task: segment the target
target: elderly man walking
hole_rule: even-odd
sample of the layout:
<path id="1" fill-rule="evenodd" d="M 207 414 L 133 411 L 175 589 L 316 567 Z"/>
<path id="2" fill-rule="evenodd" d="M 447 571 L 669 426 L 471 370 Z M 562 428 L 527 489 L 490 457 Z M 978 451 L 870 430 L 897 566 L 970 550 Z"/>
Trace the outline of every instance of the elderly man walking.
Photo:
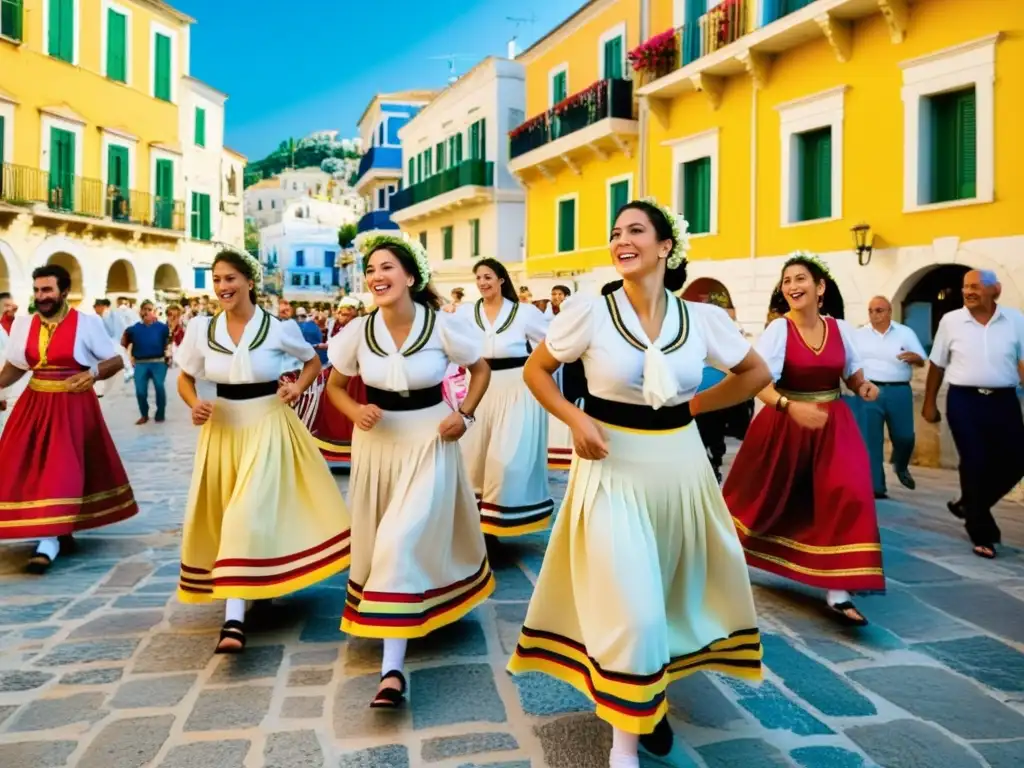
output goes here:
<path id="1" fill-rule="evenodd" d="M 949 383 L 946 414 L 959 455 L 960 500 L 948 503 L 949 510 L 964 521 L 976 555 L 990 559 L 996 556 L 995 545 L 1001 542 L 1001 533 L 990 509 L 1024 477 L 1024 419 L 1017 394 L 1024 358 L 1024 317 L 1016 310 L 1003 308 L 996 303 L 1002 290 L 995 273 L 988 270 L 973 270 L 964 275 L 963 290 L 964 307 L 946 314 L 940 322 L 931 354 L 923 412 L 926 421 L 937 423 L 941 419 L 937 406 L 937 393 L 944 379 Z"/>
<path id="2" fill-rule="evenodd" d="M 913 491 L 916 484 L 908 469 L 915 443 L 913 396 L 910 384 L 914 367 L 924 367 L 926 354 L 915 332 L 908 327 L 892 320 L 892 305 L 886 297 L 876 296 L 869 303 L 869 324 L 857 330 L 854 335 L 854 345 L 862 360 L 865 377 L 879 386 L 879 398 L 872 402 L 860 401 L 856 410 L 862 433 L 869 452 L 875 497 L 880 499 L 888 497 L 884 469 L 884 430 L 887 426 L 892 447 L 891 464 L 900 483 Z"/>

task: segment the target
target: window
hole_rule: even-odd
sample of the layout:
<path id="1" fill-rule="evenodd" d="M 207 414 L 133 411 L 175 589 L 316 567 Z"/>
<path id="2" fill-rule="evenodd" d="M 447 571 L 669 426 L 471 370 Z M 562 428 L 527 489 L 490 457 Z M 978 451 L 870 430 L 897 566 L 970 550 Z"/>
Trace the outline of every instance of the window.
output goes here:
<path id="1" fill-rule="evenodd" d="M 22 41 L 23 15 L 23 0 L 0 0 L 0 35 L 16 41 Z"/>
<path id="2" fill-rule="evenodd" d="M 196 290 L 205 289 L 206 285 L 206 274 L 207 270 L 203 268 L 194 268 L 194 282 Z"/>
<path id="3" fill-rule="evenodd" d="M 711 188 L 712 168 L 711 157 L 702 157 L 679 165 L 683 214 L 689 225 L 689 232 L 695 234 L 706 234 L 711 232 Z"/>
<path id="4" fill-rule="evenodd" d="M 74 38 L 75 34 L 74 23 L 74 0 L 47 0 L 49 13 L 48 20 L 48 51 L 49 55 L 70 63 L 74 63 Z"/>
<path id="5" fill-rule="evenodd" d="M 313 275 L 313 284 L 317 286 L 321 285 L 321 273 L 316 271 Z"/>
<path id="6" fill-rule="evenodd" d="M 576 209 L 577 201 L 575 197 L 558 200 L 557 207 L 557 251 L 561 253 L 576 250 Z"/>
<path id="7" fill-rule="evenodd" d="M 425 250 L 427 247 L 427 232 L 423 231 L 419 233 L 419 239 L 420 243 Z"/>
<path id="8" fill-rule="evenodd" d="M 387 127 L 387 143 L 392 146 L 400 146 L 401 142 L 398 134 L 401 127 L 403 127 L 407 120 L 395 117 L 388 118 Z"/>
<path id="9" fill-rule="evenodd" d="M 127 83 L 127 20 L 125 15 L 110 7 L 107 11 L 107 32 L 106 75 L 109 79 L 123 83 Z"/>
<path id="10" fill-rule="evenodd" d="M 377 210 L 386 210 L 387 207 L 386 202 L 386 189 L 382 187 L 377 190 Z"/>
<path id="11" fill-rule="evenodd" d="M 480 256 L 480 219 L 472 219 L 469 221 L 470 231 L 470 253 L 472 257 L 476 257 Z"/>
<path id="12" fill-rule="evenodd" d="M 630 199 L 630 190 L 631 176 L 624 179 L 613 181 L 609 184 L 608 189 L 609 223 L 609 230 L 613 227 L 616 216 L 618 212 Z"/>
<path id="13" fill-rule="evenodd" d="M 931 124 L 928 196 L 925 202 L 934 203 L 974 199 L 977 195 L 978 154 L 977 149 L 977 99 L 975 86 L 969 88 L 927 97 L 927 109 Z"/>
<path id="14" fill-rule="evenodd" d="M 107 214 L 115 218 L 121 218 L 126 216 L 128 212 L 129 188 L 129 153 L 127 148 L 123 146 L 110 144 L 108 148 L 107 169 L 107 183 L 106 198 L 108 203 Z"/>
<path id="15" fill-rule="evenodd" d="M 429 176 L 436 172 L 433 165 L 433 150 L 429 148 L 424 151 L 424 169 L 427 176 Z"/>
<path id="16" fill-rule="evenodd" d="M 291 278 L 291 282 L 292 286 L 296 287 L 300 287 L 302 284 L 302 275 L 297 273 L 292 273 Z"/>
<path id="17" fill-rule="evenodd" d="M 59 210 L 72 210 L 74 206 L 75 192 L 75 169 L 76 157 L 75 134 L 69 131 L 53 127 L 50 136 L 50 155 L 49 184 L 50 206 Z"/>
<path id="18" fill-rule="evenodd" d="M 337 258 L 337 254 L 334 250 L 329 250 L 324 252 L 324 266 L 329 269 L 335 267 Z"/>
<path id="19" fill-rule="evenodd" d="M 0 114 L 0 194 L 2 194 L 3 177 L 2 166 L 5 161 L 5 117 Z"/>
<path id="20" fill-rule="evenodd" d="M 422 153 L 416 156 L 416 177 L 418 181 L 424 181 L 423 168 L 423 157 Z"/>
<path id="21" fill-rule="evenodd" d="M 446 158 L 445 153 L 445 142 L 441 142 L 436 145 L 435 149 L 437 161 L 437 168 L 438 172 L 442 172 L 446 169 L 445 162 Z"/>
<path id="22" fill-rule="evenodd" d="M 407 186 L 411 186 L 416 183 L 416 175 L 415 173 L 416 167 L 414 158 L 409 158 L 408 163 L 407 182 Z"/>
<path id="23" fill-rule="evenodd" d="M 191 238 L 207 241 L 211 239 L 211 203 L 209 194 L 193 192 L 191 198 Z"/>
<path id="24" fill-rule="evenodd" d="M 844 101 L 848 86 L 843 85 L 818 94 L 802 98 L 777 106 L 780 113 L 781 161 L 782 179 L 780 217 L 782 226 L 842 218 Z"/>
<path id="25" fill-rule="evenodd" d="M 271 209 L 276 209 L 276 200 L 271 200 Z"/>
<path id="26" fill-rule="evenodd" d="M 452 226 L 442 227 L 443 251 L 443 260 L 451 260 L 453 257 L 453 230 Z"/>
<path id="27" fill-rule="evenodd" d="M 486 160 L 486 122 L 484 118 L 470 125 L 470 158 L 474 160 Z"/>
<path id="28" fill-rule="evenodd" d="M 625 32 L 624 25 L 620 25 L 601 37 L 600 44 L 601 64 L 602 79 L 622 79 L 624 75 L 624 40 Z"/>
<path id="29" fill-rule="evenodd" d="M 300 268 L 305 267 L 304 249 L 300 249 L 295 251 L 295 266 Z"/>
<path id="30" fill-rule="evenodd" d="M 383 120 L 378 126 L 377 136 L 377 140 L 378 146 L 384 146 L 385 128 Z"/>
<path id="31" fill-rule="evenodd" d="M 171 37 L 156 32 L 154 36 L 154 80 L 153 91 L 155 98 L 167 101 L 171 101 Z"/>
<path id="32" fill-rule="evenodd" d="M 832 204 L 831 197 L 832 186 L 831 159 L 832 153 L 831 128 L 827 127 L 797 134 L 798 168 L 798 221 L 809 221 L 831 217 Z"/>
<path id="33" fill-rule="evenodd" d="M 559 69 L 551 72 L 550 77 L 550 86 L 549 99 L 552 106 L 559 103 L 567 97 L 567 66 L 563 65 Z"/>
<path id="34" fill-rule="evenodd" d="M 164 228 L 171 228 L 173 222 L 174 206 L 174 170 L 173 161 L 166 159 L 157 159 L 155 166 L 155 220 L 156 226 Z"/>
<path id="35" fill-rule="evenodd" d="M 194 142 L 197 147 L 206 147 L 206 111 L 202 108 L 196 108 L 195 113 Z"/>
<path id="36" fill-rule="evenodd" d="M 258 210 L 261 211 L 263 210 L 263 201 L 258 199 L 257 204 Z"/>

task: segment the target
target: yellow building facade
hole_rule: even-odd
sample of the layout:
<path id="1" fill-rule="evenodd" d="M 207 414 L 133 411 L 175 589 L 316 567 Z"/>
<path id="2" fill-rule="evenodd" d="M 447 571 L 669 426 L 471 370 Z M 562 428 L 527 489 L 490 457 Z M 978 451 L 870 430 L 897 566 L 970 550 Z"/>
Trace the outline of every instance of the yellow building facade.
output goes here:
<path id="1" fill-rule="evenodd" d="M 190 292 L 223 232 L 240 231 L 241 212 L 229 204 L 245 159 L 223 150 L 224 95 L 189 77 L 190 18 L 160 0 L 4 0 L 0 17 L 0 183 L 0 287 L 23 301 L 30 292 L 32 268 L 51 262 L 60 263 L 73 274 L 72 299 L 87 303 L 107 294 L 152 298 L 156 292 Z M 192 165 L 205 169 L 203 181 L 188 178 Z"/>

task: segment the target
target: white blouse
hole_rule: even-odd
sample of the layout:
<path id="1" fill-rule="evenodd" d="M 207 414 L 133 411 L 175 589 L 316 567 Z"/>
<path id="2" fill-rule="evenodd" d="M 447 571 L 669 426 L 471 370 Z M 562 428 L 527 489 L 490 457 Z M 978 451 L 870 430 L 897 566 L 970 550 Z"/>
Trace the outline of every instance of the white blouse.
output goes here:
<path id="1" fill-rule="evenodd" d="M 119 352 L 110 338 L 102 321 L 98 316 L 84 314 L 76 310 L 78 317 L 73 353 L 74 359 L 85 368 L 91 368 L 105 361 L 119 356 Z M 33 315 L 15 317 L 6 349 L 6 361 L 23 370 L 31 370 L 26 358 L 26 351 Z"/>
<path id="2" fill-rule="evenodd" d="M 701 383 L 704 365 L 711 362 L 730 370 L 745 358 L 751 348 L 722 308 L 683 301 L 666 292 L 668 305 L 660 334 L 652 345 L 622 288 L 607 297 L 574 296 L 572 303 L 563 303 L 561 311 L 549 325 L 546 346 L 556 360 L 565 364 L 582 358 L 589 392 L 603 399 L 658 408 L 677 405 L 692 399 Z"/>
<path id="3" fill-rule="evenodd" d="M 328 343 L 328 359 L 338 372 L 349 377 L 359 375 L 367 386 L 394 392 L 407 392 L 431 387 L 443 382 L 450 362 L 463 367 L 472 365 L 483 357 L 483 334 L 461 313 L 434 312 L 417 303 L 412 329 L 399 349 L 396 345 L 379 311 L 354 319 Z"/>
<path id="4" fill-rule="evenodd" d="M 528 356 L 527 341 L 535 348 L 544 340 L 551 318 L 543 314 L 538 308 L 531 304 L 525 304 L 503 299 L 503 303 L 494 323 L 489 320 L 481 299 L 470 305 L 461 305 L 457 313 L 463 315 L 483 333 L 483 358 L 492 359 L 524 357 Z"/>
<path id="5" fill-rule="evenodd" d="M 766 362 L 772 375 L 774 381 L 778 381 L 781 377 L 785 360 L 788 335 L 788 320 L 783 317 L 772 321 L 767 327 L 757 341 L 755 347 L 758 352 Z M 836 320 L 845 350 L 845 365 L 843 375 L 844 380 L 863 368 L 862 363 L 852 342 L 853 330 L 844 320 Z"/>
<path id="6" fill-rule="evenodd" d="M 175 360 L 184 372 L 190 376 L 221 384 L 238 384 L 277 381 L 281 374 L 286 360 L 294 357 L 304 363 L 316 356 L 315 349 L 304 339 L 297 323 L 278 320 L 261 308 L 257 308 L 244 330 L 237 347 L 231 339 L 227 327 L 226 316 L 222 313 L 214 317 L 194 316 L 187 326 L 184 339 L 176 354 Z"/>

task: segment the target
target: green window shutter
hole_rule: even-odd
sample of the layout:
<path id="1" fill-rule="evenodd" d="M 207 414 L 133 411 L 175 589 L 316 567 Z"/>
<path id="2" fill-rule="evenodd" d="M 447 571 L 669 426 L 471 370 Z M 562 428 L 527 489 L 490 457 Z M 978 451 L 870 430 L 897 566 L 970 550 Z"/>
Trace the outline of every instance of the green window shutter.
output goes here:
<path id="1" fill-rule="evenodd" d="M 455 136 L 455 155 L 457 164 L 461 164 L 463 161 L 463 135 L 461 132 Z"/>
<path id="2" fill-rule="evenodd" d="M 443 239 L 443 260 L 451 260 L 453 257 L 453 228 L 449 226 L 442 229 Z"/>
<path id="3" fill-rule="evenodd" d="M 424 162 L 425 170 L 428 176 L 433 174 L 435 171 L 433 164 L 433 152 L 431 148 L 429 148 L 424 151 Z"/>
<path id="4" fill-rule="evenodd" d="M 974 88 L 958 93 L 957 106 L 957 144 L 956 148 L 957 168 L 957 199 L 971 199 L 977 197 L 977 139 L 976 116 L 976 94 Z"/>
<path id="5" fill-rule="evenodd" d="M 711 205 L 711 157 L 705 157 L 683 164 L 683 214 L 689 224 L 689 231 L 694 234 L 707 233 L 711 231 L 710 211 Z"/>
<path id="6" fill-rule="evenodd" d="M 575 227 L 576 201 L 573 199 L 559 201 L 558 206 L 558 252 L 567 252 L 575 250 Z"/>
<path id="7" fill-rule="evenodd" d="M 469 133 L 469 139 L 470 159 L 473 160 L 477 159 L 478 144 L 479 124 L 475 122 L 470 126 Z"/>
<path id="8" fill-rule="evenodd" d="M 73 133 L 59 129 L 51 128 L 49 183 L 51 207 L 63 210 L 72 210 L 74 206 L 75 192 L 75 180 L 74 176 L 75 162 L 75 137 Z"/>
<path id="9" fill-rule="evenodd" d="M 567 98 L 567 73 L 563 71 L 555 75 L 553 82 L 552 95 L 552 105 L 556 104 Z"/>
<path id="10" fill-rule="evenodd" d="M 171 39 L 159 33 L 155 35 L 154 96 L 160 100 L 170 101 L 171 97 Z"/>
<path id="11" fill-rule="evenodd" d="M 480 254 L 480 219 L 470 219 L 471 237 L 471 255 L 477 258 Z"/>
<path id="12" fill-rule="evenodd" d="M 616 37 L 604 43 L 604 66 L 603 79 L 622 79 L 623 75 L 623 62 L 622 39 L 621 35 Z"/>
<path id="13" fill-rule="evenodd" d="M 14 40 L 22 41 L 23 0 L 0 0 L 0 34 Z"/>
<path id="14" fill-rule="evenodd" d="M 482 160 L 486 160 L 486 119 L 482 118 L 479 122 L 479 127 L 478 131 L 479 135 L 479 148 L 478 159 Z"/>
<path id="15" fill-rule="evenodd" d="M 204 108 L 196 108 L 195 113 L 195 145 L 199 147 L 206 147 L 206 113 Z"/>
<path id="16" fill-rule="evenodd" d="M 446 170 L 445 161 L 445 146 L 443 141 L 436 144 L 435 151 L 437 159 L 437 167 L 439 172 Z"/>
<path id="17" fill-rule="evenodd" d="M 210 241 L 212 234 L 211 227 L 212 223 L 211 218 L 211 199 L 209 194 L 199 194 L 200 210 L 200 227 L 199 236 L 201 240 Z"/>
<path id="18" fill-rule="evenodd" d="M 615 183 L 610 186 L 609 193 L 609 211 L 610 219 L 609 228 L 614 227 L 615 219 L 618 211 L 628 202 L 629 183 L 626 179 Z"/>
<path id="19" fill-rule="evenodd" d="M 419 233 L 419 241 L 425 250 L 427 246 L 427 234 L 425 231 Z"/>
<path id="20" fill-rule="evenodd" d="M 424 179 L 423 170 L 423 156 L 421 152 L 416 158 L 417 173 L 416 176 L 419 181 L 421 181 Z"/>
<path id="21" fill-rule="evenodd" d="M 158 159 L 156 162 L 155 199 L 154 219 L 157 227 L 170 228 L 173 223 L 174 172 L 172 160 Z M 193 200 L 193 211 L 195 206 Z"/>
<path id="22" fill-rule="evenodd" d="M 832 216 L 832 162 L 831 127 L 806 132 L 799 135 L 797 145 L 799 154 L 798 163 L 798 220 L 805 221 L 826 218 Z"/>
<path id="23" fill-rule="evenodd" d="M 49 0 L 49 16 L 48 53 L 52 56 L 70 63 L 73 62 L 74 40 L 74 0 Z"/>
<path id="24" fill-rule="evenodd" d="M 407 177 L 408 175 L 407 185 L 411 186 L 416 183 L 415 172 L 415 162 L 414 158 L 409 158 L 408 163 L 408 168 Z"/>
<path id="25" fill-rule="evenodd" d="M 129 156 L 127 148 L 111 144 L 108 148 L 108 165 L 107 184 L 116 188 L 121 196 L 126 198 L 129 187 Z"/>
<path id="26" fill-rule="evenodd" d="M 199 195 L 195 192 L 191 192 L 190 221 L 190 235 L 194 240 L 199 238 L 200 225 L 199 221 L 200 217 Z"/>
<path id="27" fill-rule="evenodd" d="M 127 28 L 125 16 L 112 9 L 108 9 L 107 36 L 107 77 L 118 82 L 126 83 L 127 65 L 126 56 Z"/>

